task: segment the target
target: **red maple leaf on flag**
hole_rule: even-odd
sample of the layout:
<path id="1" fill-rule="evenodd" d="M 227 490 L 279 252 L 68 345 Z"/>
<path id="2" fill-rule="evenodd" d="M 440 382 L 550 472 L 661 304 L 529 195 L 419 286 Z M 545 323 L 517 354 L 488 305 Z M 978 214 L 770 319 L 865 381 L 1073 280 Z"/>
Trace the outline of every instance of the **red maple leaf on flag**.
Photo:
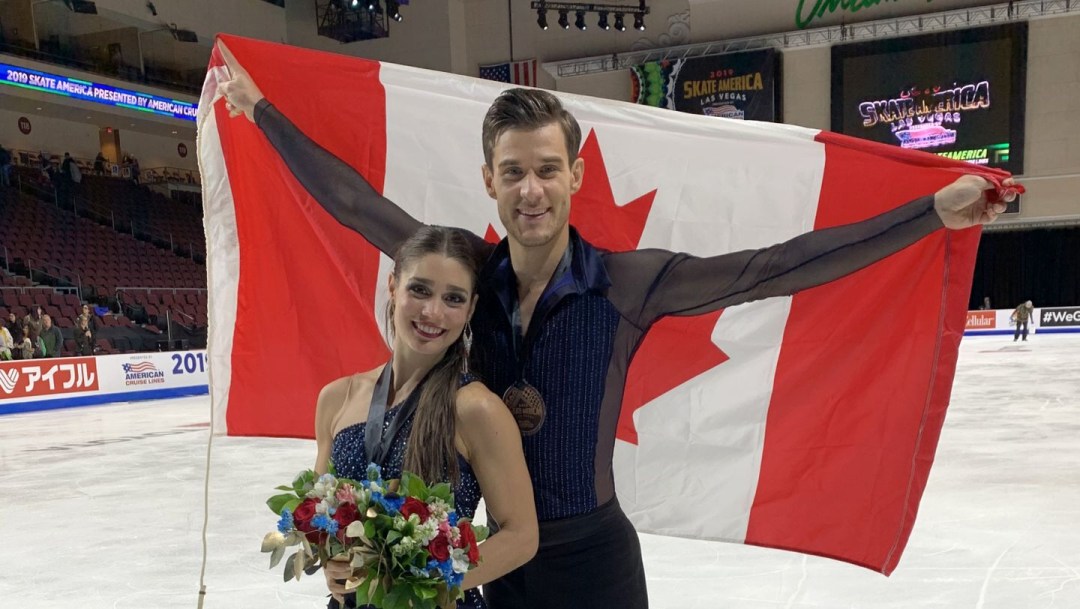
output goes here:
<path id="1" fill-rule="evenodd" d="M 656 398 L 726 361 L 729 357 L 712 343 L 711 334 L 722 311 L 692 317 L 667 317 L 653 324 L 630 362 L 617 431 L 617 438 L 636 444 L 637 435 L 632 416 L 637 410 Z M 590 131 L 580 153 L 586 168 L 581 189 L 573 197 L 569 220 L 585 240 L 600 248 L 617 252 L 637 249 L 656 194 L 653 190 L 622 206 L 616 204 L 600 146 L 595 131 Z"/>

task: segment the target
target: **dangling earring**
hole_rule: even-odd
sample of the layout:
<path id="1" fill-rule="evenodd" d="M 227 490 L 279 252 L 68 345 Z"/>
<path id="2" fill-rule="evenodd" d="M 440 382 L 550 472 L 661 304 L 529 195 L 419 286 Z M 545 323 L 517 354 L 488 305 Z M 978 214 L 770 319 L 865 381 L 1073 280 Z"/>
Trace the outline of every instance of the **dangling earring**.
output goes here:
<path id="1" fill-rule="evenodd" d="M 462 336 L 462 341 L 464 352 L 464 356 L 462 366 L 462 374 L 469 374 L 469 360 L 473 339 L 473 335 L 470 323 L 467 321 Z"/>
<path id="2" fill-rule="evenodd" d="M 387 343 L 392 348 L 393 339 L 395 334 L 394 319 L 395 306 L 393 301 L 390 301 L 387 308 L 386 323 L 386 330 L 388 337 Z"/>

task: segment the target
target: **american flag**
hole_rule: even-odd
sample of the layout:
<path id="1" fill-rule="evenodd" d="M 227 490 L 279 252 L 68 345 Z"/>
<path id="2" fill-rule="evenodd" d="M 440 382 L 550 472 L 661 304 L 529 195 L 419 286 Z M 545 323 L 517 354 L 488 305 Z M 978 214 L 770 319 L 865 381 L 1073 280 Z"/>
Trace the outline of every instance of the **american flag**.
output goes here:
<path id="1" fill-rule="evenodd" d="M 525 86 L 537 87 L 537 63 L 536 58 L 532 59 L 479 66 L 479 78 Z"/>
<path id="2" fill-rule="evenodd" d="M 151 362 L 138 362 L 133 364 L 129 363 L 123 365 L 123 369 L 125 373 L 157 372 L 156 366 Z"/>

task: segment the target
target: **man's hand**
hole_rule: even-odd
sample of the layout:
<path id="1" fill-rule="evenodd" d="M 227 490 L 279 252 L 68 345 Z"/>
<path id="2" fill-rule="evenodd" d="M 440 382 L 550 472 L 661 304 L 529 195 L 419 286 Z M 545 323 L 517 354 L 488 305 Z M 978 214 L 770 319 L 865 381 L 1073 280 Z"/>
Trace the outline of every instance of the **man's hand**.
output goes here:
<path id="1" fill-rule="evenodd" d="M 1011 177 L 1002 182 L 1003 189 L 999 200 L 990 202 L 995 186 L 984 178 L 973 175 L 964 175 L 951 184 L 938 191 L 934 196 L 935 209 L 946 227 L 952 229 L 964 229 L 972 226 L 991 223 L 1006 209 L 1006 203 L 1015 199 L 1020 190 Z"/>
<path id="2" fill-rule="evenodd" d="M 219 85 L 219 90 L 225 98 L 230 117 L 234 118 L 244 114 L 250 121 L 254 122 L 254 110 L 257 103 L 265 97 L 244 68 L 235 58 L 224 42 L 219 40 L 216 44 L 218 50 L 221 54 L 231 78 Z"/>

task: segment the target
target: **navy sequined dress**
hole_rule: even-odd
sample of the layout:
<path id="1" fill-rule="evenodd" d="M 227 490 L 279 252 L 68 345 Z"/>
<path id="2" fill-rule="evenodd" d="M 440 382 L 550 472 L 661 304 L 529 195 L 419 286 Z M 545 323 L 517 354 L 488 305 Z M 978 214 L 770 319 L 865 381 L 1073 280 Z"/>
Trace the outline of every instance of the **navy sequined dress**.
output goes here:
<path id="1" fill-rule="evenodd" d="M 339 477 L 361 479 L 366 475 L 367 467 L 364 444 L 366 423 L 361 422 L 340 430 L 334 438 L 331 457 Z M 459 455 L 460 481 L 454 488 L 455 508 L 460 517 L 473 518 L 481 496 L 480 486 L 469 463 Z M 401 477 L 407 446 L 407 441 L 412 429 L 414 414 L 402 425 L 393 440 L 388 456 L 380 465 L 385 480 Z M 478 587 L 467 591 L 464 599 L 458 602 L 457 609 L 487 609 Z M 394 419 L 394 415 L 408 400 L 417 399 L 421 392 L 421 387 L 416 387 L 405 402 L 387 409 L 383 432 L 388 430 Z M 343 608 L 355 608 L 355 595 L 348 595 Z M 331 598 L 327 609 L 340 609 L 338 602 Z M 461 386 L 477 380 L 470 375 L 462 378 Z"/>

